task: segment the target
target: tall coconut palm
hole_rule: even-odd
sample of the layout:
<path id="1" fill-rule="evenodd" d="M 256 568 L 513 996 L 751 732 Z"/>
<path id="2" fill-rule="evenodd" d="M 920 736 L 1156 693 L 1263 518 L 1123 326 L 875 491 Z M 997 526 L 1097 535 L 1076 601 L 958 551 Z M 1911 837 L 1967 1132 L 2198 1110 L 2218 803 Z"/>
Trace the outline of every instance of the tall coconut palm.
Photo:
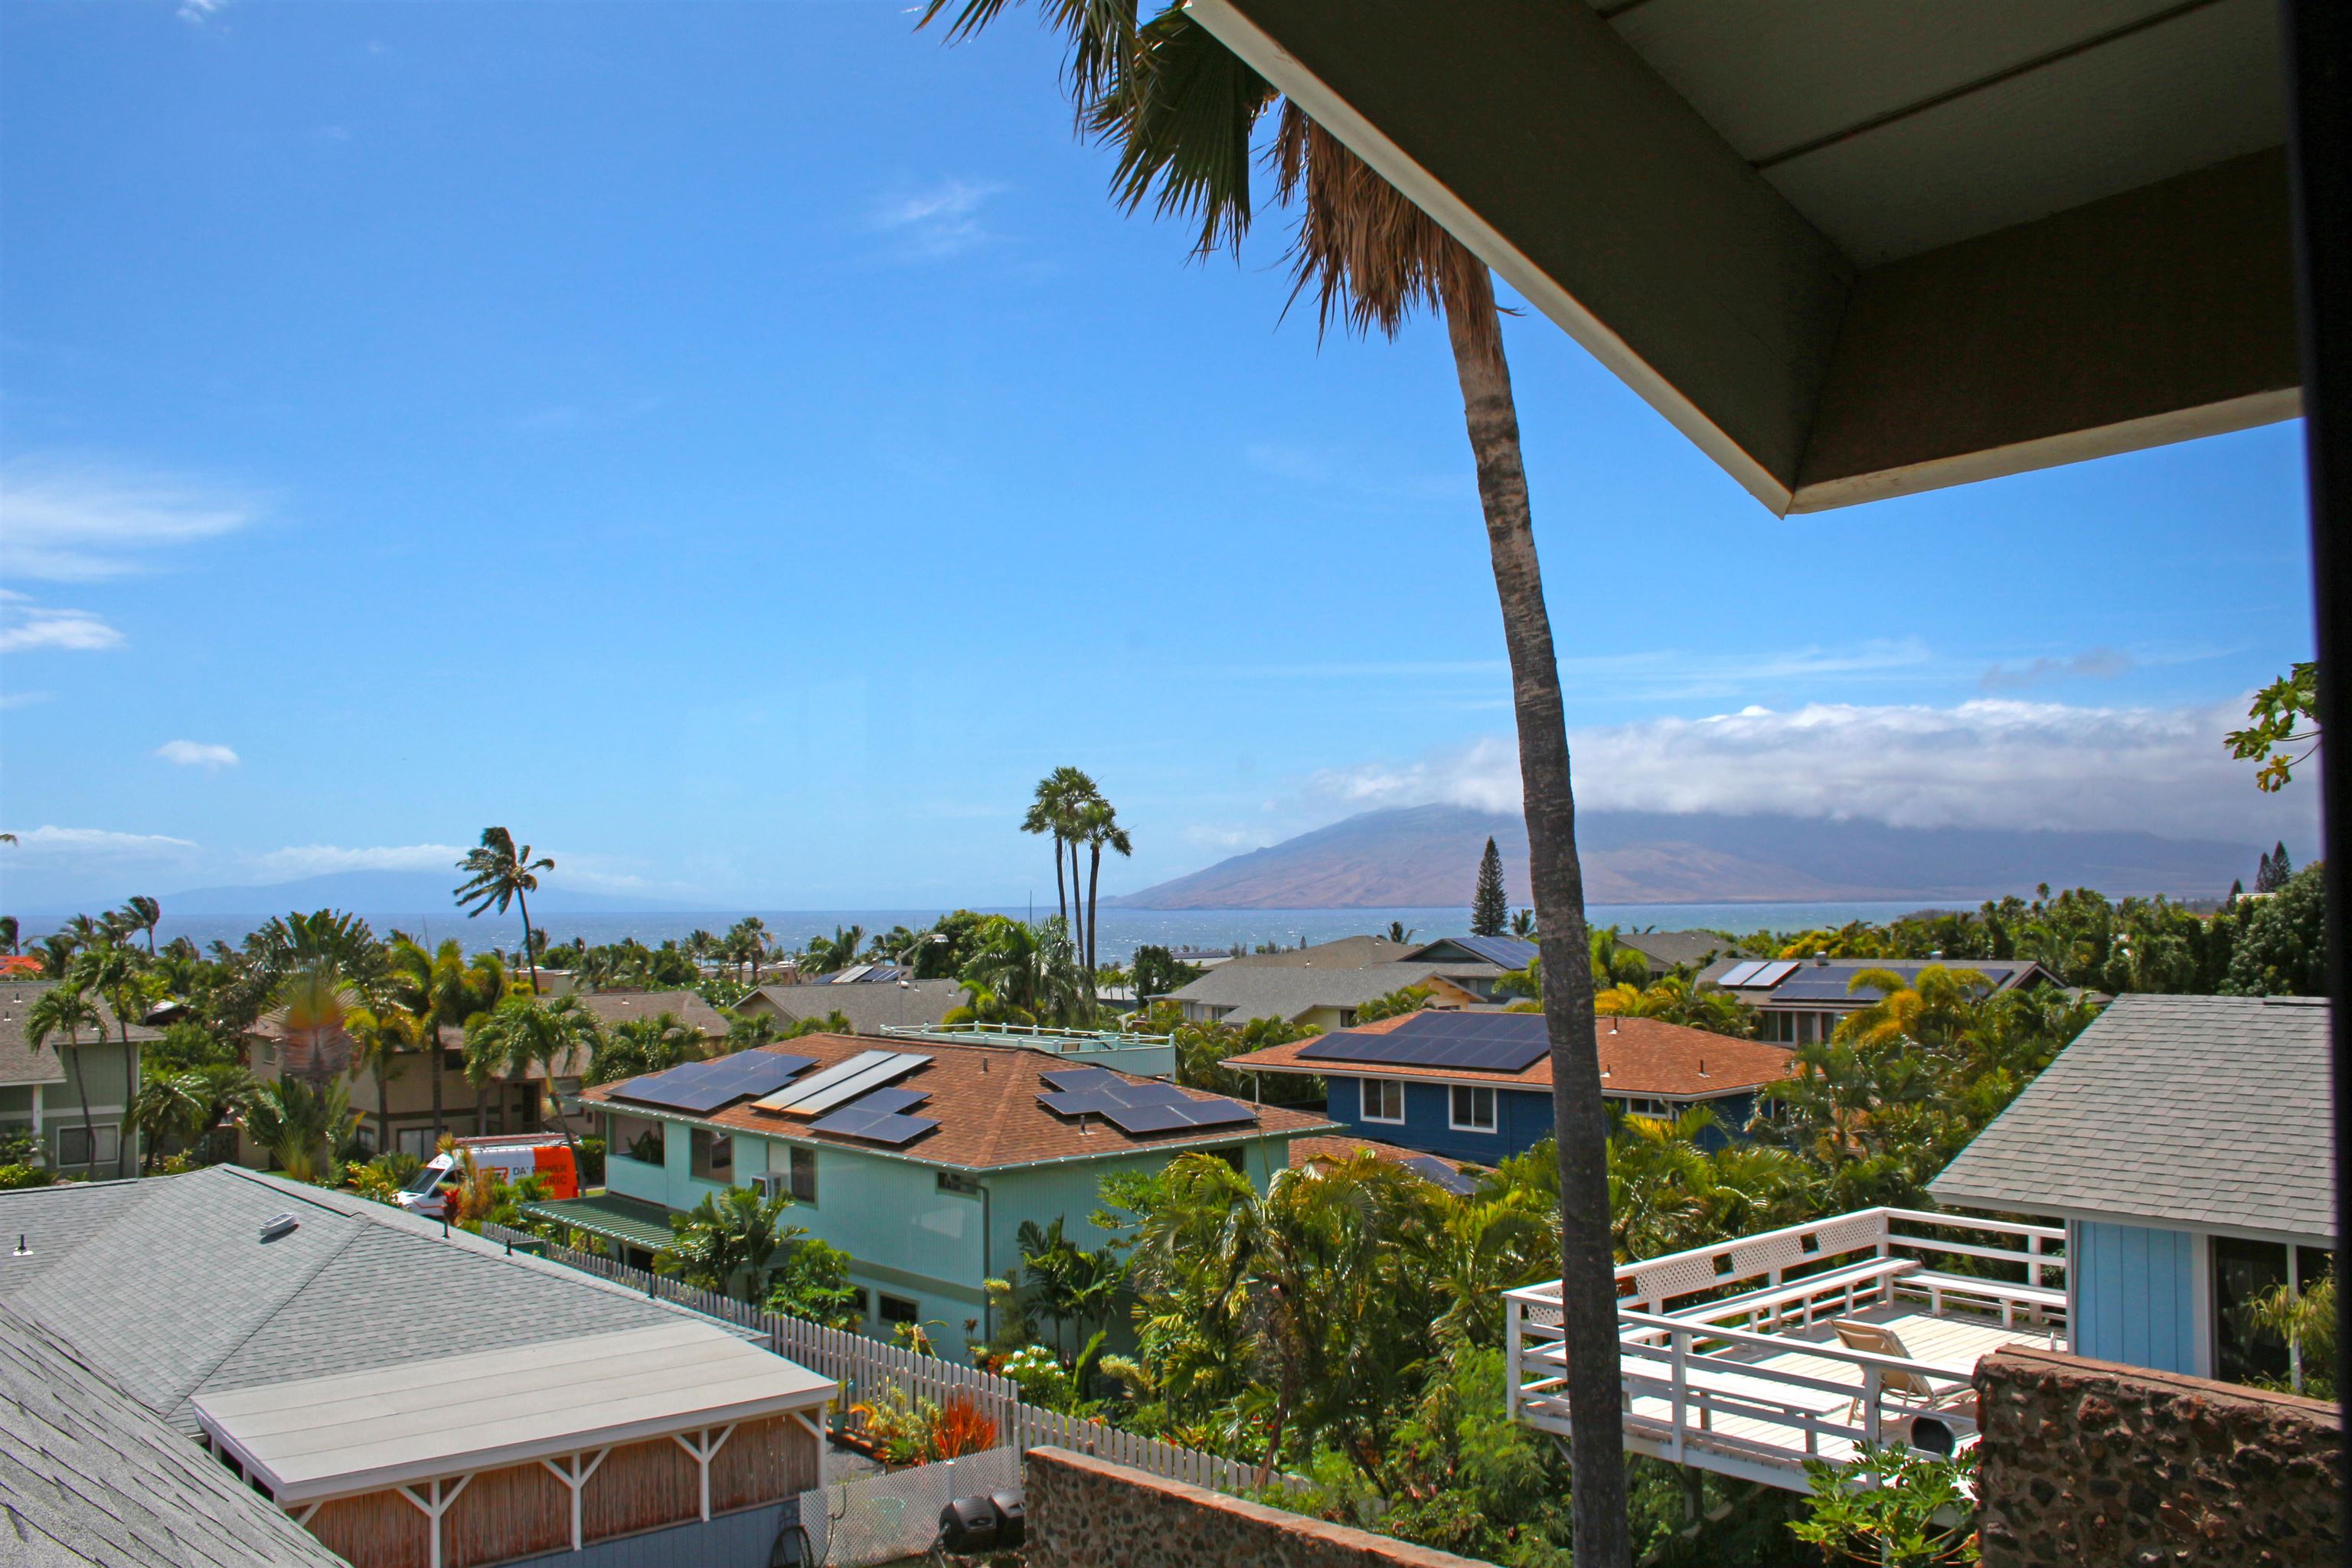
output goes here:
<path id="1" fill-rule="evenodd" d="M 1058 766 L 1035 786 L 1032 804 L 1023 821 L 1023 832 L 1050 837 L 1054 842 L 1058 913 L 1066 921 L 1071 917 L 1071 902 L 1077 890 L 1076 825 L 1079 813 L 1087 802 L 1100 797 L 1093 779 L 1076 766 Z M 1068 852 L 1069 880 L 1065 881 L 1064 859 L 1066 847 Z"/>
<path id="2" fill-rule="evenodd" d="M 1066 78 L 1082 124 L 1115 148 L 1117 199 L 1197 218 L 1202 252 L 1237 246 L 1255 213 L 1250 177 L 1259 126 L 1271 112 L 1276 199 L 1297 207 L 1294 296 L 1312 294 L 1323 325 L 1394 335 L 1416 308 L 1443 314 L 1462 397 L 1509 658 L 1544 984 L 1560 1177 L 1562 1309 L 1572 1436 L 1574 1552 L 1581 1568 L 1622 1568 L 1631 1561 L 1622 1463 L 1615 1294 L 1610 1247 L 1606 1141 L 1563 699 L 1537 553 L 1516 411 L 1490 274 L 1466 248 L 1207 32 L 1181 0 L 1142 23 L 1131 0 L 1045 0 L 1042 15 L 1067 41 Z M 1002 13 L 1005 0 L 929 0 L 924 22 L 956 5 L 950 37 L 965 36 Z"/>
<path id="3" fill-rule="evenodd" d="M 16 916 L 0 916 L 0 947 L 5 947 L 5 953 L 10 956 L 16 956 L 20 951 L 20 923 Z"/>
<path id="4" fill-rule="evenodd" d="M 411 938 L 399 937 L 389 946 L 386 994 L 393 1003 L 424 1025 L 418 1044 L 431 1052 L 432 1141 L 437 1145 L 446 1130 L 443 1029 L 464 1027 L 470 1018 L 494 1005 L 507 989 L 506 972 L 494 953 L 480 953 L 468 960 L 455 939 L 446 939 L 430 952 Z"/>
<path id="5" fill-rule="evenodd" d="M 416 1052 L 427 1031 L 424 1021 L 389 1000 L 354 1009 L 344 1024 L 353 1042 L 352 1072 L 371 1071 L 375 1079 L 377 1104 L 377 1152 L 389 1152 L 392 1146 L 389 1112 L 389 1082 L 404 1071 L 411 1056 Z"/>
<path id="6" fill-rule="evenodd" d="M 148 952 L 151 958 L 155 955 L 155 930 L 160 921 L 161 910 L 159 900 L 148 896 L 135 895 L 127 900 L 123 908 L 113 917 L 127 934 L 144 932 Z"/>
<path id="7" fill-rule="evenodd" d="M 539 990 L 534 941 L 526 895 L 539 889 L 537 873 L 555 868 L 551 858 L 533 858 L 530 845 L 517 846 L 511 834 L 504 826 L 484 828 L 478 846 L 467 853 L 457 868 L 467 874 L 467 880 L 454 890 L 453 898 L 472 917 L 493 909 L 503 915 L 511 902 L 518 907 L 523 925 L 523 952 L 534 995 Z"/>
<path id="8" fill-rule="evenodd" d="M 100 1044 L 104 1042 L 104 1016 L 78 984 L 64 984 L 51 987 L 36 1001 L 26 1020 L 27 1042 L 37 1050 L 62 1031 L 74 1063 L 72 1075 L 78 1089 L 88 1151 L 94 1162 L 96 1147 L 93 1119 L 89 1108 L 86 1071 L 80 1058 L 80 1033 L 86 1029 L 95 1032 Z"/>
<path id="9" fill-rule="evenodd" d="M 1075 814 L 1076 843 L 1084 843 L 1089 853 L 1083 963 L 1090 980 L 1098 963 L 1097 913 L 1100 862 L 1106 847 L 1122 857 L 1132 856 L 1132 842 L 1129 834 L 1118 823 L 1116 809 L 1098 795 L 1081 804 Z"/>
<path id="10" fill-rule="evenodd" d="M 534 1066 L 550 1083 L 548 1098 L 555 1107 L 559 1127 L 569 1143 L 577 1143 L 551 1081 L 561 1066 L 574 1059 L 593 1060 L 593 1035 L 585 1026 L 593 1021 L 573 998 L 564 997 L 549 1005 L 533 997 L 515 991 L 474 1022 L 467 1036 L 469 1077 L 477 1058 L 510 1085 L 524 1082 Z"/>

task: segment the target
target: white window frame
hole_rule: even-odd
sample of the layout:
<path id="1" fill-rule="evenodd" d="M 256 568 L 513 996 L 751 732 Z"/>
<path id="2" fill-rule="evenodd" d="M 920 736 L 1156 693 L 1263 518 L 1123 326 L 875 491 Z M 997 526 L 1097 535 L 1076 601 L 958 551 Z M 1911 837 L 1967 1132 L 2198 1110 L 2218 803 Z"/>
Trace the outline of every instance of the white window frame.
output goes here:
<path id="1" fill-rule="evenodd" d="M 1496 1090 L 1491 1085 L 1449 1085 L 1448 1102 L 1448 1122 L 1450 1130 L 1492 1135 L 1499 1131 L 1499 1103 Z M 1461 1095 L 1471 1095 L 1472 1115 L 1475 1116 L 1478 1095 L 1486 1095 L 1488 1118 L 1485 1124 L 1459 1120 L 1457 1113 Z"/>
<path id="2" fill-rule="evenodd" d="M 1404 1086 L 1400 1080 L 1368 1078 L 1360 1079 L 1359 1107 L 1360 1120 L 1366 1122 L 1388 1125 L 1403 1125 L 1406 1121 Z M 1380 1100 L 1384 1103 L 1391 1090 L 1394 1091 L 1397 1111 L 1393 1117 L 1376 1113 L 1370 1103 L 1376 1092 Z"/>

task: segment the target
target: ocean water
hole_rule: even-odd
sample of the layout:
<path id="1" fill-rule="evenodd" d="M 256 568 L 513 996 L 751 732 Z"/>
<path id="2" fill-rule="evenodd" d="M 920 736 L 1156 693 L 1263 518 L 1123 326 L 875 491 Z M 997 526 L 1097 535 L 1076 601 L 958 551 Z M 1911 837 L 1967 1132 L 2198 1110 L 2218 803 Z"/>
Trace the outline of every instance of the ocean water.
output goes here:
<path id="1" fill-rule="evenodd" d="M 1124 962 L 1139 944 L 1223 950 L 1233 943 L 1312 943 L 1354 934 L 1384 933 L 1398 921 L 1420 941 L 1467 932 L 1468 910 L 1456 907 L 1404 909 L 1178 910 L 1105 909 L 1098 913 L 1098 944 L 1104 960 Z M 748 912 L 759 914 L 777 945 L 791 951 L 841 926 L 861 925 L 869 936 L 903 925 L 919 930 L 943 911 L 936 908 L 881 910 L 657 911 L 549 914 L 537 920 L 553 942 L 568 944 L 577 936 L 594 945 L 633 938 L 652 947 L 700 928 L 720 933 Z M 1791 931 L 1861 920 L 1884 921 L 1923 907 L 1916 900 L 1803 903 L 1593 905 L 1587 911 L 1591 923 L 1629 931 L 1706 929 L 1745 933 L 1762 929 Z M 469 951 L 496 946 L 512 949 L 520 935 L 520 921 L 511 916 L 469 919 L 452 909 L 433 912 L 359 910 L 381 935 L 396 929 L 433 942 L 455 935 Z M 167 905 L 158 941 L 186 935 L 204 947 L 217 940 L 236 944 L 268 917 L 236 915 L 173 918 Z M 26 938 L 41 935 L 41 927 L 27 922 Z M 1015 908 L 994 911 L 1020 917 L 1031 911 Z"/>

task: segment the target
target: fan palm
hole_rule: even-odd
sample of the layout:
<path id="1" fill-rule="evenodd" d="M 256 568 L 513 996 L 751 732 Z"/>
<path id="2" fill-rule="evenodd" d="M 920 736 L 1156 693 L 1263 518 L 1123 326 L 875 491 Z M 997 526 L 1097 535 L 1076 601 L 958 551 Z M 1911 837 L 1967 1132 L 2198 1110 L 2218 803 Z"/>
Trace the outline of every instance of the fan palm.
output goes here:
<path id="1" fill-rule="evenodd" d="M 316 963 L 296 971 L 280 984 L 269 1018 L 281 1042 L 281 1071 L 321 1083 L 349 1068 L 353 1043 L 346 1026 L 362 1008 L 360 994 L 331 963 Z"/>
<path id="2" fill-rule="evenodd" d="M 527 844 L 518 847 L 509 831 L 504 826 L 484 828 L 478 846 L 467 853 L 457 868 L 468 877 L 452 894 L 470 918 L 494 908 L 502 915 L 511 903 L 517 906 L 523 924 L 523 952 L 534 995 L 539 990 L 534 940 L 528 908 L 527 894 L 539 889 L 537 873 L 555 868 L 551 858 L 532 858 L 532 847 Z"/>
<path id="3" fill-rule="evenodd" d="M 93 1157 L 97 1149 L 86 1076 L 79 1059 L 81 1032 L 86 1029 L 96 1032 L 99 1043 L 104 1043 L 104 1016 L 79 984 L 62 984 L 49 988 L 36 1001 L 26 1020 L 26 1038 L 37 1051 L 60 1032 L 66 1036 L 66 1050 L 72 1052 L 74 1079 L 78 1090 L 87 1145 Z"/>
<path id="4" fill-rule="evenodd" d="M 1271 112 L 1275 197 L 1301 212 L 1293 248 L 1297 294 L 1313 294 L 1322 323 L 1394 335 L 1415 308 L 1443 313 L 1463 401 L 1511 668 L 1535 904 L 1546 952 L 1544 1005 L 1552 1057 L 1561 1194 L 1562 1311 L 1571 1416 L 1575 1556 L 1587 1568 L 1622 1568 L 1629 1561 L 1605 1150 L 1607 1121 L 1601 1088 L 1570 761 L 1557 658 L 1541 583 L 1514 402 L 1490 275 L 1469 251 L 1206 31 L 1181 2 L 1140 24 L 1133 4 L 1047 0 L 1043 15 L 1068 41 L 1066 75 L 1082 124 L 1117 149 L 1116 195 L 1131 210 L 1151 198 L 1160 212 L 1193 216 L 1203 253 L 1238 244 L 1255 211 L 1249 178 L 1258 125 Z M 963 37 L 1002 13 L 1005 0 L 929 0 L 925 23 L 956 5 L 950 37 Z"/>

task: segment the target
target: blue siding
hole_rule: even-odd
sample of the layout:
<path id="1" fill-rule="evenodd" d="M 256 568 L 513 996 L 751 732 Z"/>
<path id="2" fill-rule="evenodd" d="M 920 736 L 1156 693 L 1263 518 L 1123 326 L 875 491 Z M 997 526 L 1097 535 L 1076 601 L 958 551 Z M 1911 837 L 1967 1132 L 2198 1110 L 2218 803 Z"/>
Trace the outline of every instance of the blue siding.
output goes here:
<path id="1" fill-rule="evenodd" d="M 1496 1090 L 1496 1126 L 1493 1132 L 1453 1130 L 1449 1125 L 1450 1087 L 1442 1084 L 1405 1083 L 1403 1125 L 1362 1120 L 1360 1079 L 1326 1076 L 1329 1089 L 1328 1115 L 1358 1136 L 1488 1166 L 1506 1157 L 1519 1153 L 1551 1133 L 1552 1124 L 1549 1093 L 1508 1089 Z"/>
<path id="2" fill-rule="evenodd" d="M 2066 1255 L 2075 1281 L 2077 1321 L 2074 1324 L 2074 1351 L 2085 1356 L 2153 1369 L 2194 1374 L 2198 1370 L 2193 1295 L 2194 1249 L 2200 1239 L 2189 1232 L 2083 1220 L 2071 1225 Z"/>

